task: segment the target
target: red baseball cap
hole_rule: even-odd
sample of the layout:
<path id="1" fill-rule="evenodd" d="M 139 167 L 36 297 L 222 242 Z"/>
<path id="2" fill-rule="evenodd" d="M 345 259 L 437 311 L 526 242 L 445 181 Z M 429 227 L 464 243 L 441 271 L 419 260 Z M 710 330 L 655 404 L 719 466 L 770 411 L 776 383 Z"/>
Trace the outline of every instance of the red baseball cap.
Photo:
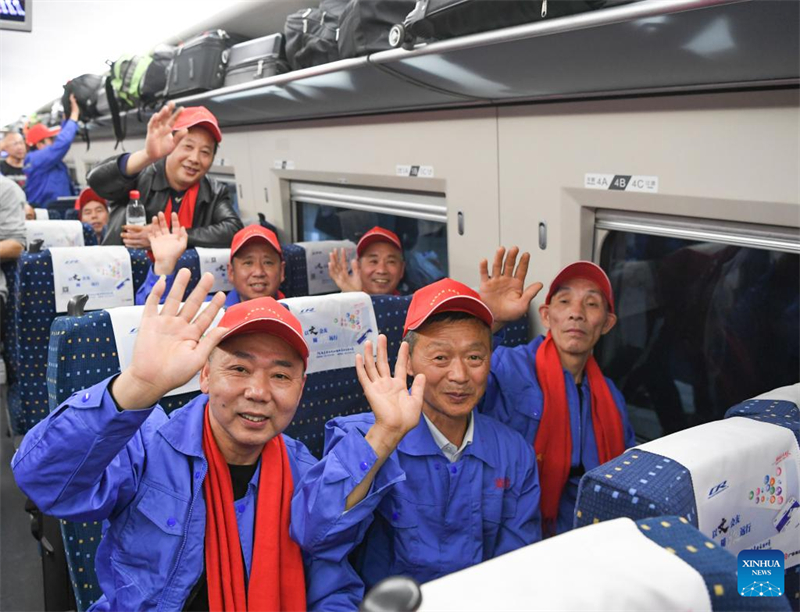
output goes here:
<path id="1" fill-rule="evenodd" d="M 399 237 L 392 231 L 376 226 L 364 234 L 359 241 L 356 248 L 357 256 L 361 257 L 363 253 L 371 244 L 382 241 L 390 243 L 402 252 L 402 246 Z"/>
<path id="2" fill-rule="evenodd" d="M 173 127 L 173 130 L 187 129 L 192 127 L 199 126 L 205 127 L 212 135 L 216 142 L 220 143 L 222 139 L 222 135 L 216 117 L 206 108 L 202 106 L 185 107 L 178 116 L 177 120 Z"/>
<path id="3" fill-rule="evenodd" d="M 105 199 L 101 197 L 90 187 L 87 187 L 82 190 L 76 202 L 75 207 L 76 209 L 81 210 L 87 203 L 94 201 L 99 202 L 107 207 L 107 203 Z"/>
<path id="4" fill-rule="evenodd" d="M 445 278 L 419 289 L 415 292 L 410 303 L 403 331 L 403 338 L 410 331 L 415 330 L 422 326 L 429 317 L 437 313 L 454 311 L 467 313 L 476 317 L 491 327 L 494 320 L 491 311 L 481 300 L 477 292 L 459 282 L 449 278 Z"/>
<path id="5" fill-rule="evenodd" d="M 239 250 L 247 243 L 254 240 L 264 241 L 268 244 L 283 258 L 281 246 L 275 233 L 272 231 L 257 224 L 252 224 L 240 230 L 234 235 L 231 246 L 230 257 L 233 258 L 235 254 Z"/>
<path id="6" fill-rule="evenodd" d="M 586 261 L 579 261 L 568 265 L 561 270 L 552 282 L 544 303 L 549 305 L 553 294 L 562 286 L 572 279 L 579 278 L 589 280 L 597 285 L 608 303 L 610 312 L 614 313 L 614 306 L 613 293 L 610 281 L 604 270 L 592 262 Z"/>
<path id="7" fill-rule="evenodd" d="M 307 366 L 309 350 L 304 338 L 302 326 L 296 317 L 272 297 L 262 297 L 238 303 L 228 308 L 219 322 L 219 326 L 228 328 L 220 342 L 236 335 L 254 333 L 264 333 L 276 336 L 284 341 L 298 352 L 303 361 L 304 370 Z"/>
<path id="8" fill-rule="evenodd" d="M 52 137 L 58 134 L 62 128 L 58 127 L 50 128 L 41 123 L 37 123 L 28 130 L 26 136 L 26 142 L 28 146 L 32 146 L 44 139 Z"/>

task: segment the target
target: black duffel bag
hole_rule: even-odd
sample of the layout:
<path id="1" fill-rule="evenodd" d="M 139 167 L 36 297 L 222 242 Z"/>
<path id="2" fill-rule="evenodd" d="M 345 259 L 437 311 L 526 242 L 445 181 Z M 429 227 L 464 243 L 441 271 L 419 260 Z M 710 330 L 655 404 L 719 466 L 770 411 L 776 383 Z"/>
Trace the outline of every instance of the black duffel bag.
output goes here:
<path id="1" fill-rule="evenodd" d="M 100 114 L 97 107 L 98 101 L 98 93 L 103 85 L 105 80 L 102 76 L 94 74 L 84 74 L 69 81 L 64 86 L 64 92 L 62 98 L 62 103 L 65 115 L 69 116 L 71 107 L 70 94 L 74 95 L 77 101 L 80 111 L 79 119 L 85 123 L 99 116 Z"/>
<path id="2" fill-rule="evenodd" d="M 336 14 L 323 10 L 324 9 L 304 9 L 288 16 L 284 27 L 285 49 L 287 61 L 293 70 L 315 66 L 338 60 L 339 56 L 338 40 L 339 36 L 339 23 Z"/>
<path id="3" fill-rule="evenodd" d="M 391 44 L 395 47 L 404 42 L 408 47 L 421 38 L 426 39 L 440 40 L 517 25 L 576 14 L 598 9 L 610 4 L 620 4 L 626 2 L 618 0 L 429 0 L 417 4 L 404 20 L 397 21 L 398 25 L 402 24 L 404 29 L 397 33 L 393 32 Z"/>
<path id="4" fill-rule="evenodd" d="M 339 53 L 341 58 L 358 57 L 391 48 L 389 41 L 389 32 L 394 25 L 403 23 L 406 17 L 416 5 L 415 0 L 350 0 L 341 15 L 339 25 Z"/>

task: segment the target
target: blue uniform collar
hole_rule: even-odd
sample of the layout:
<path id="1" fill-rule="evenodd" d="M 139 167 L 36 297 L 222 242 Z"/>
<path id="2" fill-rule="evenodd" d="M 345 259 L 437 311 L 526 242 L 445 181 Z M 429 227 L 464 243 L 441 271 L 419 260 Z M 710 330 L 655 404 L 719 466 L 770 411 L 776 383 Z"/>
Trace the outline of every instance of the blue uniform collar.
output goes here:
<path id="1" fill-rule="evenodd" d="M 241 301 L 240 297 L 238 293 L 235 289 L 231 289 L 228 293 L 225 302 L 224 307 L 227 308 L 240 303 Z"/>
<path id="2" fill-rule="evenodd" d="M 170 414 L 167 422 L 159 428 L 159 432 L 170 445 L 177 451 L 188 456 L 205 457 L 202 447 L 204 409 L 209 397 L 204 394 L 200 394 L 184 406 Z"/>
<path id="3" fill-rule="evenodd" d="M 420 423 L 406 435 L 397 447 L 398 451 L 411 456 L 444 456 L 441 450 L 436 443 L 424 419 L 420 417 Z M 472 415 L 474 422 L 474 434 L 473 443 L 464 450 L 462 458 L 467 455 L 472 455 L 493 467 L 497 467 L 499 460 L 497 450 L 485 442 L 483 419 L 489 417 L 483 417 L 474 408 Z"/>

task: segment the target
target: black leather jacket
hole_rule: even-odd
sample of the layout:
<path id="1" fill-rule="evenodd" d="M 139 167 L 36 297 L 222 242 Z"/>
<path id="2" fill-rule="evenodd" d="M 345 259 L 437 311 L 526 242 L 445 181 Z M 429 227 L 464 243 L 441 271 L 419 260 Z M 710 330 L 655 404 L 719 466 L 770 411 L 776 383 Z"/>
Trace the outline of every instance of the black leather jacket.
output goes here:
<path id="1" fill-rule="evenodd" d="M 164 211 L 170 196 L 170 190 L 165 171 L 165 158 L 145 168 L 134 178 L 127 178 L 119 168 L 119 156 L 115 156 L 104 161 L 89 172 L 87 179 L 90 186 L 101 196 L 109 201 L 109 223 L 103 245 L 122 245 L 121 231 L 125 221 L 125 211 L 129 198 L 129 190 L 138 190 L 149 220 L 159 212 Z M 232 207 L 227 187 L 205 176 L 201 179 L 196 202 L 192 228 L 187 228 L 189 247 L 230 247 L 234 235 L 244 225 Z"/>

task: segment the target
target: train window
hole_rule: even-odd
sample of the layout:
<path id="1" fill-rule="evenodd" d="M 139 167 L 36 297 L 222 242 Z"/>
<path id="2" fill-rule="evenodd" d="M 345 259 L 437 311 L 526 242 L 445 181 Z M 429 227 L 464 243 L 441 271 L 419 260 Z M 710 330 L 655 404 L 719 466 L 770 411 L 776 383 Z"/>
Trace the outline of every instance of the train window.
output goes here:
<path id="1" fill-rule="evenodd" d="M 447 237 L 447 210 L 444 195 L 436 194 L 367 189 L 308 183 L 291 183 L 291 193 L 296 241 L 312 241 L 349 239 L 356 243 L 365 232 L 375 226 L 381 226 L 398 234 L 404 246 L 406 265 L 403 289 L 408 293 L 448 275 Z"/>
<path id="2" fill-rule="evenodd" d="M 596 356 L 605 375 L 613 379 L 626 398 L 630 417 L 640 439 L 649 440 L 695 425 L 722 418 L 726 409 L 748 398 L 774 388 L 797 383 L 800 370 L 800 232 L 791 229 L 745 226 L 732 223 L 692 221 L 654 215 L 615 214 L 599 211 L 596 218 L 596 242 L 600 265 L 610 274 L 619 322 L 597 347 Z"/>

